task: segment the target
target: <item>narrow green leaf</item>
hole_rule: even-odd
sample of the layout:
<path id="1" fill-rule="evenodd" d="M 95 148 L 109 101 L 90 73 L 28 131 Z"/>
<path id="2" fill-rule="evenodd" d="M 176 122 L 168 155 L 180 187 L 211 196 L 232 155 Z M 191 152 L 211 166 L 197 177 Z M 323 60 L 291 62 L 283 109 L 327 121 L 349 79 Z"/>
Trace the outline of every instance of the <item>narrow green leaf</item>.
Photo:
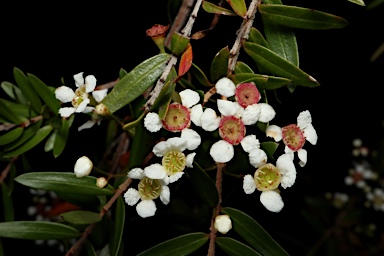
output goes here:
<path id="1" fill-rule="evenodd" d="M 247 10 L 246 5 L 244 0 L 226 0 L 230 5 L 237 15 L 242 16 L 240 17 L 245 17 Z"/>
<path id="2" fill-rule="evenodd" d="M 338 16 L 323 12 L 307 8 L 277 4 L 260 4 L 258 9 L 263 17 L 264 18 L 282 25 L 294 28 L 306 29 L 321 30 L 332 29 L 336 29 L 345 27 L 348 23 L 346 20 Z"/>
<path id="3" fill-rule="evenodd" d="M 262 142 L 260 145 L 261 149 L 266 153 L 269 159 L 274 160 L 274 158 L 273 156 L 276 150 L 279 145 L 278 143 L 271 141 L 267 141 L 269 142 Z"/>
<path id="4" fill-rule="evenodd" d="M 184 170 L 186 171 L 189 178 L 190 178 L 191 184 L 194 188 L 196 192 L 204 202 L 206 202 L 209 206 L 213 208 L 217 206 L 218 202 L 219 199 L 217 190 L 214 182 L 206 173 L 196 162 L 193 163 L 193 168 L 190 170 Z"/>
<path id="5" fill-rule="evenodd" d="M 121 79 L 128 74 L 128 72 L 122 68 L 119 70 L 119 79 Z"/>
<path id="6" fill-rule="evenodd" d="M 47 105 L 50 108 L 53 113 L 58 114 L 58 111 L 60 107 L 60 103 L 55 97 L 54 93 L 52 93 L 46 84 L 37 77 L 35 75 L 31 74 L 28 73 L 27 75 L 29 79 L 30 83 L 41 98 Z"/>
<path id="7" fill-rule="evenodd" d="M 8 108 L 11 109 L 12 113 L 17 116 L 24 122 L 28 119 L 32 117 L 36 117 L 37 116 L 36 112 L 32 110 L 29 106 L 25 104 L 19 103 L 14 102 L 3 99 L 0 99 L 0 101 L 6 105 L 7 105 Z"/>
<path id="8" fill-rule="evenodd" d="M 248 243 L 255 249 L 264 256 L 272 256 L 289 255 L 267 232 L 263 227 L 252 218 L 248 215 L 238 210 L 233 208 L 226 207 L 222 209 L 222 212 L 229 215 L 233 223 L 233 229 Z"/>
<path id="9" fill-rule="evenodd" d="M 100 222 L 102 218 L 99 214 L 94 212 L 81 210 L 73 210 L 75 211 L 66 212 L 59 215 L 67 222 L 76 225 L 90 224 Z"/>
<path id="10" fill-rule="evenodd" d="M 54 157 L 57 158 L 63 151 L 66 145 L 68 137 L 69 132 L 70 124 L 71 123 L 75 115 L 73 115 L 68 119 L 63 118 L 62 120 L 62 124 L 60 128 L 57 133 L 54 143 L 53 152 Z M 72 119 L 72 120 L 68 120 L 71 119 Z"/>
<path id="11" fill-rule="evenodd" d="M 363 0 L 347 0 L 349 1 L 356 4 L 363 6 L 365 6 L 365 4 Z"/>
<path id="12" fill-rule="evenodd" d="M 91 242 L 88 241 L 90 240 L 85 240 L 85 247 L 87 254 L 87 256 L 97 256 L 95 249 L 94 250 L 93 246 Z"/>
<path id="13" fill-rule="evenodd" d="M 1 87 L 8 96 L 17 102 L 24 104 L 28 103 L 27 102 L 20 89 L 15 85 L 9 82 L 5 81 L 4 80 L 1 84 Z"/>
<path id="14" fill-rule="evenodd" d="M 228 237 L 217 237 L 216 240 L 217 245 L 228 255 L 231 256 L 263 256 L 263 255 L 254 250 L 250 247 L 232 238 Z"/>
<path id="15" fill-rule="evenodd" d="M 236 75 L 242 73 L 249 73 L 253 74 L 254 73 L 252 69 L 246 64 L 244 62 L 238 61 L 236 63 L 234 72 Z"/>
<path id="16" fill-rule="evenodd" d="M 269 48 L 268 42 L 266 40 L 259 30 L 253 27 L 252 27 L 250 31 L 249 36 L 247 40 L 249 42 L 255 43 L 263 46 L 267 48 Z"/>
<path id="17" fill-rule="evenodd" d="M 137 66 L 130 72 L 126 75 L 116 84 L 111 92 L 103 99 L 102 103 L 108 108 L 111 113 L 113 113 L 128 104 L 135 99 L 151 86 L 160 76 L 163 72 L 170 55 L 166 53 L 162 53 L 154 56 L 146 60 Z"/>
<path id="18" fill-rule="evenodd" d="M 69 190 L 72 194 L 87 195 L 110 195 L 114 193 L 114 188 L 110 185 L 104 188 L 100 188 L 96 186 L 96 178 L 91 176 L 86 176 L 81 178 L 77 178 L 74 173 L 68 172 L 32 172 L 23 174 L 15 178 L 15 181 L 26 186 L 38 189 L 68 193 Z"/>
<path id="19" fill-rule="evenodd" d="M 38 95 L 31 84 L 27 76 L 19 69 L 15 67 L 13 70 L 14 77 L 16 82 L 23 94 L 30 104 L 32 108 L 36 113 L 40 114 L 42 110 L 42 107 L 40 99 Z"/>
<path id="20" fill-rule="evenodd" d="M 213 60 L 210 67 L 210 75 L 211 81 L 215 83 L 218 80 L 223 77 L 226 77 L 228 72 L 228 62 L 230 54 L 228 46 L 227 46 L 223 48 L 222 48 L 216 55 Z"/>
<path id="21" fill-rule="evenodd" d="M 10 143 L 14 141 L 20 137 L 23 132 L 24 128 L 22 127 L 17 127 L 0 136 L 0 145 L 5 145 Z"/>
<path id="22" fill-rule="evenodd" d="M 112 238 L 109 245 L 110 249 L 110 256 L 118 256 L 119 250 L 121 245 L 124 228 L 125 218 L 125 204 L 122 197 L 121 196 L 117 198 L 115 214 L 114 225 L 114 229 L 113 233 Z"/>
<path id="23" fill-rule="evenodd" d="M 21 239 L 43 240 L 60 239 L 70 239 L 79 237 L 81 234 L 79 231 L 72 227 L 63 224 L 51 222 L 33 221 L 15 221 L 11 222 L 6 222 L 0 223 L 0 237 L 16 238 Z"/>
<path id="24" fill-rule="evenodd" d="M 172 97 L 173 93 L 175 89 L 176 84 L 172 81 L 168 81 L 163 87 L 159 95 L 156 99 L 154 103 L 150 109 L 150 111 L 156 111 L 162 106 L 169 103 Z"/>
<path id="25" fill-rule="evenodd" d="M 190 39 L 177 32 L 174 32 L 172 35 L 171 39 L 170 50 L 174 55 L 178 56 L 182 54 L 186 49 L 190 40 Z"/>
<path id="26" fill-rule="evenodd" d="M 292 81 L 300 85 L 310 87 L 314 87 L 319 86 L 319 83 L 312 77 L 300 69 L 290 62 L 284 59 L 275 53 L 268 49 L 262 46 L 253 43 L 246 42 L 244 45 L 244 49 L 249 56 L 259 65 L 268 70 L 275 75 L 287 78 L 292 79 Z"/>
<path id="27" fill-rule="evenodd" d="M 25 128 L 21 136 L 17 139 L 11 143 L 7 144 L 4 148 L 6 152 L 7 151 L 14 149 L 23 144 L 33 136 L 35 135 L 41 126 L 42 124 L 42 120 L 40 120 L 36 122 Z"/>
<path id="28" fill-rule="evenodd" d="M 189 254 L 195 251 L 205 244 L 209 240 L 209 235 L 201 232 L 195 232 L 197 233 L 192 233 L 184 235 L 168 240 L 157 245 L 143 252 L 138 254 L 137 256 L 184 256 Z"/>
<path id="29" fill-rule="evenodd" d="M 286 86 L 291 83 L 291 80 L 286 78 L 271 76 L 256 74 L 245 73 L 241 73 L 239 74 L 230 76 L 230 77 L 234 82 L 235 84 L 242 83 L 250 82 L 254 82 L 259 90 L 272 90 L 280 88 L 284 86 Z"/>
<path id="30" fill-rule="evenodd" d="M 205 86 L 210 87 L 214 86 L 214 84 L 213 84 L 209 81 L 207 77 L 204 73 L 196 64 L 192 63 L 192 65 L 191 69 L 190 69 L 192 73 L 198 81 L 201 84 Z"/>
<path id="31" fill-rule="evenodd" d="M 34 147 L 47 137 L 52 130 L 53 129 L 52 125 L 46 125 L 38 130 L 35 135 L 24 143 L 24 144 L 17 148 L 11 151 L 5 153 L 4 157 L 12 157 L 20 155 L 26 152 Z"/>
<path id="32" fill-rule="evenodd" d="M 58 131 L 58 129 L 55 129 L 49 136 L 47 140 L 46 141 L 44 148 L 45 153 L 46 152 L 50 152 L 49 151 L 53 150 L 54 145 Z M 74 116 L 73 114 L 72 116 Z"/>
<path id="33" fill-rule="evenodd" d="M 139 125 L 142 121 L 142 120 L 145 116 L 145 112 L 143 112 L 137 119 L 128 123 L 124 125 L 122 129 L 126 131 L 128 131 L 134 128 Z"/>
<path id="34" fill-rule="evenodd" d="M 19 124 L 20 124 L 27 120 L 27 119 L 20 116 L 15 113 L 12 108 L 10 108 L 6 103 L 5 105 L 5 100 L 1 99 L 0 100 L 0 110 L 1 108 L 0 116 L 4 118 L 8 123 Z"/>
<path id="35" fill-rule="evenodd" d="M 216 14 L 231 16 L 236 16 L 237 14 L 233 11 L 219 6 L 215 5 L 212 3 L 207 1 L 203 1 L 202 6 L 202 7 L 206 12 Z"/>
<path id="36" fill-rule="evenodd" d="M 139 167 L 142 166 L 142 163 L 149 152 L 151 152 L 153 144 L 154 134 L 148 131 L 144 126 L 143 122 L 140 122 L 135 128 L 135 136 L 134 136 L 130 155 L 129 166 L 130 169 L 135 167 Z"/>
<path id="37" fill-rule="evenodd" d="M 105 197 L 105 195 L 101 196 L 95 195 L 82 195 L 78 194 L 70 193 L 72 191 L 55 191 L 55 194 L 60 198 L 67 202 L 81 207 L 85 209 L 96 211 L 100 209 L 100 201 L 98 197 Z"/>
<path id="38" fill-rule="evenodd" d="M 8 222 L 9 221 L 13 221 L 14 219 L 14 211 L 13 202 L 11 196 L 10 190 L 4 181 L 0 184 L 1 186 L 2 197 L 2 201 L 4 212 L 4 220 Z"/>
<path id="39" fill-rule="evenodd" d="M 376 8 L 382 4 L 384 4 L 384 0 L 372 0 L 372 1 L 368 3 L 366 10 L 371 10 L 375 8 Z"/>

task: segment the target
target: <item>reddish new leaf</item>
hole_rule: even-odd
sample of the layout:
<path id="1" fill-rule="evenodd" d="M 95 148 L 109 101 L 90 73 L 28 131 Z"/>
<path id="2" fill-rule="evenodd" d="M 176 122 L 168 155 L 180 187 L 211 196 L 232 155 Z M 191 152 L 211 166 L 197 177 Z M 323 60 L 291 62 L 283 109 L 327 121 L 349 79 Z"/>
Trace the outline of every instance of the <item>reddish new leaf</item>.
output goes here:
<path id="1" fill-rule="evenodd" d="M 178 72 L 178 76 L 177 80 L 183 76 L 190 68 L 192 64 L 193 56 L 191 44 L 188 44 L 187 48 L 186 49 L 182 55 L 180 61 Z"/>

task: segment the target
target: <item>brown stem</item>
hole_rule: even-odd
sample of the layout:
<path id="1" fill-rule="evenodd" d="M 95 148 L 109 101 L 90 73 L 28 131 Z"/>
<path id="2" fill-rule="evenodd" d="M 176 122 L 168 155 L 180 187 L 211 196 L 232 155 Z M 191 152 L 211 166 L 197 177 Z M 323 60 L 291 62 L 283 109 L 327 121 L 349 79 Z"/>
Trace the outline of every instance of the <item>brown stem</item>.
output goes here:
<path id="1" fill-rule="evenodd" d="M 3 123 L 5 124 L 0 125 L 0 131 L 3 131 L 8 130 L 16 126 L 25 127 L 23 128 L 27 127 L 32 124 L 42 119 L 44 117 L 40 115 L 35 117 L 34 117 L 27 120 L 19 125 L 15 124 L 7 123 Z"/>
<path id="2" fill-rule="evenodd" d="M 113 81 L 100 85 L 99 85 L 94 89 L 97 90 L 108 89 L 114 87 L 119 81 L 119 79 L 115 79 L 117 80 Z"/>

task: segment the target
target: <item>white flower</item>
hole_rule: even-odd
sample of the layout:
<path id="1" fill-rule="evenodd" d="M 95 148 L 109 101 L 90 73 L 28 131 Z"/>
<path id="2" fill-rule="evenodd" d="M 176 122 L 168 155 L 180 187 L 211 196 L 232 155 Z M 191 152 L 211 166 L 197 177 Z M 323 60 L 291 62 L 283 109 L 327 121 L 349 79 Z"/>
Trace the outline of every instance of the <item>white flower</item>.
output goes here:
<path id="1" fill-rule="evenodd" d="M 93 168 L 93 164 L 91 160 L 87 157 L 85 156 L 81 156 L 76 162 L 74 168 L 74 172 L 77 178 L 81 178 L 81 177 L 89 175 Z"/>
<path id="2" fill-rule="evenodd" d="M 223 234 L 226 234 L 231 228 L 232 230 L 232 223 L 230 217 L 227 215 L 219 215 L 215 217 L 214 228 L 219 232 Z"/>

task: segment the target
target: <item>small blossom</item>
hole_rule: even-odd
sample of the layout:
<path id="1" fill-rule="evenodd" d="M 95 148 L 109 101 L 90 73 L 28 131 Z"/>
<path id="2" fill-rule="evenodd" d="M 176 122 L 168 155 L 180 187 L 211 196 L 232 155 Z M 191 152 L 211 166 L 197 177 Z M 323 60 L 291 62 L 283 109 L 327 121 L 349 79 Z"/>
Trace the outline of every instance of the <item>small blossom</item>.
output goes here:
<path id="1" fill-rule="evenodd" d="M 230 217 L 227 215 L 219 215 L 215 217 L 214 228 L 219 232 L 223 234 L 225 234 L 230 230 L 232 229 L 232 223 Z"/>
<path id="2" fill-rule="evenodd" d="M 367 197 L 368 201 L 372 204 L 373 208 L 377 211 L 384 211 L 384 190 L 380 188 L 376 188 L 371 192 L 367 193 Z"/>
<path id="3" fill-rule="evenodd" d="M 87 157 L 85 156 L 81 156 L 76 162 L 74 168 L 74 172 L 77 178 L 81 178 L 81 177 L 89 175 L 93 168 L 93 164 L 91 160 Z"/>
<path id="4" fill-rule="evenodd" d="M 97 177 L 96 183 L 97 187 L 102 188 L 104 188 L 108 183 L 107 179 L 104 177 L 99 177 L 98 179 Z"/>

